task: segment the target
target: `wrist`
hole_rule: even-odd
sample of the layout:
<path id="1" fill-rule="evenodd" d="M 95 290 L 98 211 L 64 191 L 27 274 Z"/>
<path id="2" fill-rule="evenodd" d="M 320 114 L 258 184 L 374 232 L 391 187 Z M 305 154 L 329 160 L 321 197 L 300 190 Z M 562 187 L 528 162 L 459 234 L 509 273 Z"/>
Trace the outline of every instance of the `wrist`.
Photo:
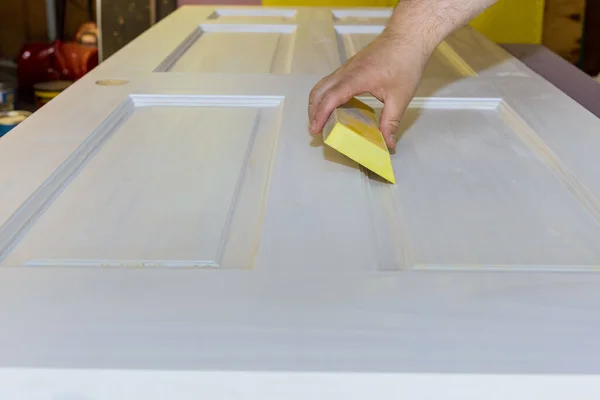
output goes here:
<path id="1" fill-rule="evenodd" d="M 423 56 L 428 58 L 442 41 L 454 30 L 450 23 L 452 19 L 438 18 L 436 10 L 432 9 L 429 1 L 409 0 L 400 0 L 393 13 L 382 35 L 402 43 L 404 47 L 408 46 L 421 52 Z"/>
<path id="2" fill-rule="evenodd" d="M 393 37 L 403 38 L 404 42 L 410 42 L 412 46 L 417 46 L 426 56 L 430 56 L 440 43 L 453 32 L 466 24 L 480 13 L 493 4 L 498 0 L 400 0 L 393 13 L 388 23 L 384 34 Z"/>

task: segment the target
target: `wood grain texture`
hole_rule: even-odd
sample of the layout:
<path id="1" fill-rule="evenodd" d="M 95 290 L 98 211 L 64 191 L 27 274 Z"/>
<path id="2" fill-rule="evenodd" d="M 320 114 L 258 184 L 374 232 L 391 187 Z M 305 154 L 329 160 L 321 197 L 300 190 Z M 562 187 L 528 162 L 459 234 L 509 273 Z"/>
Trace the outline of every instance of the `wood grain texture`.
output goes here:
<path id="1" fill-rule="evenodd" d="M 308 133 L 307 99 L 313 86 L 367 40 L 381 25 L 381 9 L 352 10 L 319 8 L 251 8 L 183 7 L 128 45 L 2 138 L 0 146 L 0 350 L 0 397 L 30 399 L 72 396 L 103 398 L 110 377 L 111 398 L 130 398 L 146 390 L 140 379 L 152 378 L 152 389 L 143 398 L 158 399 L 177 381 L 197 397 L 262 399 L 276 397 L 362 399 L 418 392 L 481 400 L 483 387 L 490 397 L 510 398 L 595 399 L 591 379 L 600 375 L 600 349 L 595 345 L 600 322 L 600 173 L 598 166 L 600 119 L 524 64 L 468 27 L 447 38 L 430 64 L 397 133 L 399 140 L 392 162 L 397 185 L 385 183 Z M 359 99 L 380 112 L 382 104 L 366 94 Z M 221 38 L 228 52 L 218 53 L 212 35 Z M 289 36 L 289 44 L 274 44 L 274 35 Z M 96 84 L 113 78 L 123 85 Z"/>
<path id="2" fill-rule="evenodd" d="M 185 42 L 187 47 L 178 49 L 157 71 L 172 72 L 228 72 L 273 73 L 284 74 L 289 72 L 294 43 L 295 27 L 291 25 L 274 25 L 207 24 L 200 26 Z"/>
<path id="3" fill-rule="evenodd" d="M 258 215 L 262 205 L 261 189 L 266 181 L 274 133 L 276 129 L 277 111 L 243 106 L 232 115 L 231 109 L 203 104 L 200 108 L 189 105 L 163 107 L 145 103 L 144 107 L 118 112 L 115 122 L 96 132 L 72 157 L 80 162 L 57 174 L 63 181 L 56 183 L 57 189 L 62 188 L 59 196 L 37 220 L 32 219 L 43 210 L 32 210 L 27 223 L 35 224 L 6 260 L 6 264 L 49 265 L 128 266 L 171 266 L 247 268 L 251 265 L 252 244 L 242 256 L 243 243 L 255 243 L 259 221 L 252 227 L 247 215 L 241 225 L 233 218 L 248 206 L 250 214 Z M 231 161 L 225 169 L 213 167 L 224 152 L 230 153 Z M 127 215 L 113 213 L 115 202 L 126 205 Z M 206 120 L 209 114 L 214 121 L 213 125 L 200 128 L 199 121 Z M 119 179 L 105 172 L 112 168 L 120 170 Z M 251 157 L 259 159 L 254 162 L 254 170 L 246 174 Z M 221 129 L 231 132 L 237 136 L 220 136 Z M 178 137 L 171 127 L 187 132 Z M 234 238 L 233 248 L 226 248 L 230 237 Z M 194 181 L 202 182 L 204 190 L 199 190 Z M 86 217 L 92 210 L 95 216 L 92 221 Z M 223 258 L 237 260 L 232 263 L 223 263 Z M 245 229 L 249 236 L 238 238 Z M 213 209 L 207 208 L 210 203 L 218 207 Z M 253 149 L 255 141 L 262 147 Z M 124 156 L 131 151 L 136 157 Z M 62 225 L 61 231 L 56 231 L 57 224 Z M 162 226 L 158 232 L 151 226 Z M 63 224 L 69 218 L 73 224 Z M 190 192 L 182 191 L 185 185 Z"/>

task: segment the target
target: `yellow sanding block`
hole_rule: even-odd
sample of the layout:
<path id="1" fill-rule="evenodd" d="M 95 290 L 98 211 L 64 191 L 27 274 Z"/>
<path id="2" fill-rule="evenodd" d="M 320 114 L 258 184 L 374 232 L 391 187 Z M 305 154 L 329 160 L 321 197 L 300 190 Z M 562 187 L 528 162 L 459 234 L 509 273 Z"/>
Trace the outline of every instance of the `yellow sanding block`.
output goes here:
<path id="1" fill-rule="evenodd" d="M 390 182 L 395 184 L 395 179 L 390 154 L 382 134 L 378 127 L 374 110 L 364 103 L 356 99 L 352 100 L 334 110 L 323 129 L 324 143 Z"/>

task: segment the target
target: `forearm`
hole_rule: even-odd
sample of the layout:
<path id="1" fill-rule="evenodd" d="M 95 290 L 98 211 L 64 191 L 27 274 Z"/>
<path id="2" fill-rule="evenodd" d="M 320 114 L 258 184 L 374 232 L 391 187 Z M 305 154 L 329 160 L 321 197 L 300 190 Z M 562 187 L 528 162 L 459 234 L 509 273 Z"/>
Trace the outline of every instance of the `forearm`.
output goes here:
<path id="1" fill-rule="evenodd" d="M 446 37 L 459 28 L 465 25 L 479 14 L 498 1 L 496 0 L 400 0 L 396 7 L 383 35 L 401 38 L 402 42 L 410 41 L 420 48 L 426 55 L 430 54 Z"/>

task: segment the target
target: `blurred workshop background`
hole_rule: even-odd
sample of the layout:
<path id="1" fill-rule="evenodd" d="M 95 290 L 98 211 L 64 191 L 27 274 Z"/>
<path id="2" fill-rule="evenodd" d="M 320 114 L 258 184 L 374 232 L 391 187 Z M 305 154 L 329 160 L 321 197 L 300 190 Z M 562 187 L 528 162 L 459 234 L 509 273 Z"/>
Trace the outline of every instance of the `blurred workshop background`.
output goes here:
<path id="1" fill-rule="evenodd" d="M 40 107 L 105 59 L 180 6 L 188 4 L 253 5 L 278 6 L 385 7 L 395 6 L 395 0 L 10 0 L 0 1 L 0 108 L 33 111 Z M 596 77 L 600 72 L 600 0 L 501 0 L 470 24 L 492 40 L 501 44 L 528 44 L 543 45 L 590 76 Z"/>

